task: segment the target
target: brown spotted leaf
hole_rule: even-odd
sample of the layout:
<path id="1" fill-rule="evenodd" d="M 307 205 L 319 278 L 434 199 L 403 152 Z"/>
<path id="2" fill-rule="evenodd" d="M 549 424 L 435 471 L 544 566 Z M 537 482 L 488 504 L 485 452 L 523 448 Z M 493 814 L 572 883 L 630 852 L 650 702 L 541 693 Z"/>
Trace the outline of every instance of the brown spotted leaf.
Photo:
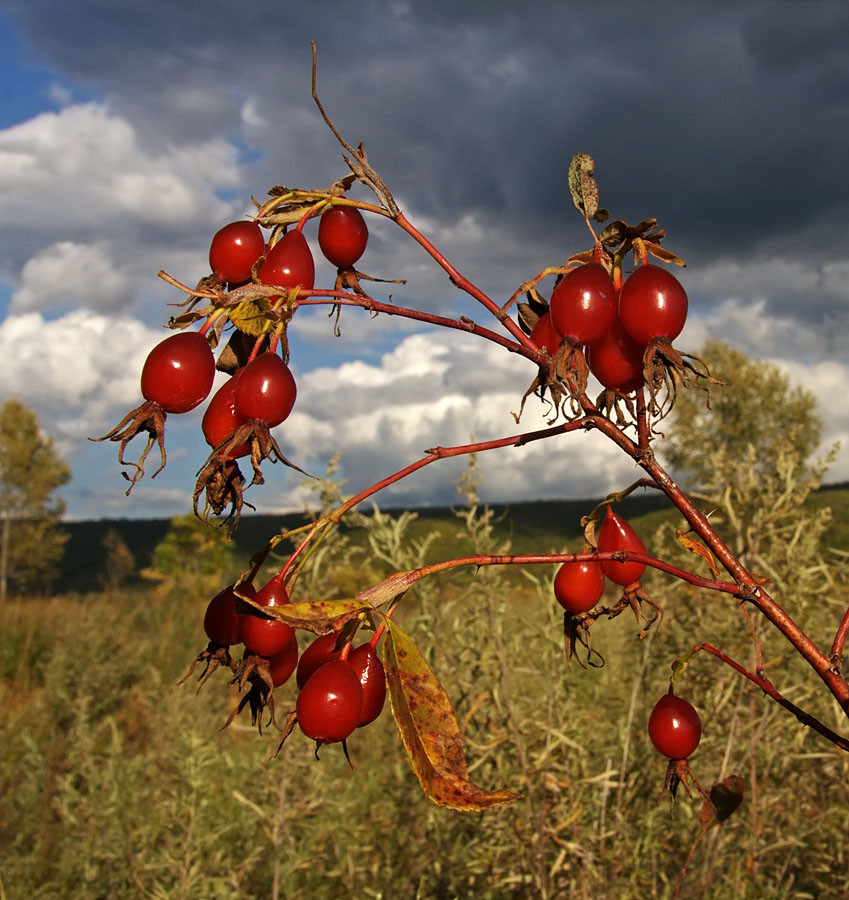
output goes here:
<path id="1" fill-rule="evenodd" d="M 390 622 L 384 650 L 384 662 L 393 713 L 412 767 L 425 794 L 438 805 L 462 811 L 479 811 L 519 799 L 518 795 L 508 790 L 489 792 L 469 781 L 461 734 L 452 705 L 443 687 L 410 637 L 394 622 Z"/>
<path id="2" fill-rule="evenodd" d="M 282 605 L 274 607 L 263 607 L 248 601 L 241 601 L 244 607 L 251 606 L 251 612 L 257 610 L 264 616 L 282 621 L 294 627 L 306 629 L 317 634 L 324 634 L 339 627 L 351 619 L 361 615 L 371 608 L 355 598 L 329 601 L 307 601 Z"/>
<path id="3" fill-rule="evenodd" d="M 594 159 L 588 154 L 578 153 L 573 156 L 568 170 L 568 184 L 573 201 L 576 207 L 589 218 L 594 217 L 598 209 L 599 192 L 597 183 L 594 178 Z"/>

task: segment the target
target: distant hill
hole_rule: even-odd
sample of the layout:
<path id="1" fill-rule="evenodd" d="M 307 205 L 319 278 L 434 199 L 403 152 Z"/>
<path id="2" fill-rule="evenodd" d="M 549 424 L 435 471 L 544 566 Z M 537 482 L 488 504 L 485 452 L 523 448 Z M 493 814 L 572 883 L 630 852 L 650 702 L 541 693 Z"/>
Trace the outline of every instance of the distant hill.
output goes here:
<path id="1" fill-rule="evenodd" d="M 86 520 L 64 523 L 62 527 L 69 536 L 55 589 L 62 592 L 86 592 L 99 590 L 104 538 L 110 530 L 117 531 L 134 554 L 137 570 L 149 566 L 155 546 L 167 534 L 170 518 Z M 499 536 L 511 538 L 513 552 L 546 552 L 580 536 L 580 519 L 599 501 L 589 500 L 551 500 L 489 505 L 500 520 L 498 527 Z M 295 512 L 276 515 L 244 515 L 233 539 L 238 555 L 246 560 L 276 532 L 304 524 L 304 513 Z M 832 545 L 849 550 L 849 483 L 824 486 L 811 500 L 813 506 L 830 505 L 835 517 L 828 538 Z M 669 506 L 663 495 L 651 491 L 630 496 L 618 508 L 629 521 Z M 450 531 L 456 518 L 450 507 L 415 509 L 418 516 L 417 531 L 436 530 Z M 398 514 L 401 510 L 389 509 L 384 511 Z"/>

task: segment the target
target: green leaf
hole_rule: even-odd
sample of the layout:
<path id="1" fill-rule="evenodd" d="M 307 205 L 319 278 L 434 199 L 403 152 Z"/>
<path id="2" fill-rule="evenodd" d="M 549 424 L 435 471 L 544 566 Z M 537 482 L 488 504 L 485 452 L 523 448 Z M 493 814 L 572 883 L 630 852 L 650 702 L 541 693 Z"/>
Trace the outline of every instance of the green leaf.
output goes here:
<path id="1" fill-rule="evenodd" d="M 384 648 L 384 662 L 393 713 L 412 767 L 425 794 L 438 805 L 462 811 L 479 811 L 519 799 L 519 795 L 507 790 L 489 792 L 469 781 L 461 734 L 452 705 L 443 687 L 412 640 L 397 623 L 391 620 Z"/>

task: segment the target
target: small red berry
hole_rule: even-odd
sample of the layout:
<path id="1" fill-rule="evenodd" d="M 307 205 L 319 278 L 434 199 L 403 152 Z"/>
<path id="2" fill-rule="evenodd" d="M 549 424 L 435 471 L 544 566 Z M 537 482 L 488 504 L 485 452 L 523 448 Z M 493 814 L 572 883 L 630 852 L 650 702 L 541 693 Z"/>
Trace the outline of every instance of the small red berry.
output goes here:
<path id="1" fill-rule="evenodd" d="M 298 660 L 298 646 L 297 639 L 294 634 L 282 651 L 271 656 L 268 660 L 268 666 L 273 685 L 277 687 L 285 683 L 291 676 L 295 670 Z"/>
<path id="2" fill-rule="evenodd" d="M 587 363 L 591 372 L 605 388 L 627 394 L 641 387 L 644 383 L 643 360 L 646 346 L 637 342 L 626 332 L 617 316 L 611 325 L 607 333 L 598 340 L 587 347 Z"/>
<path id="3" fill-rule="evenodd" d="M 551 321 L 556 332 L 564 337 L 572 337 L 580 343 L 588 344 L 600 339 L 607 331 L 616 315 L 617 301 L 614 285 L 606 269 L 599 263 L 589 263 L 569 271 L 557 284 L 553 290 L 550 302 Z"/>
<path id="4" fill-rule="evenodd" d="M 338 656 L 339 651 L 334 649 L 339 636 L 337 632 L 331 632 L 314 639 L 306 648 L 300 658 L 296 678 L 298 687 L 302 688 L 317 669 Z"/>
<path id="5" fill-rule="evenodd" d="M 209 640 L 221 646 L 230 646 L 240 643 L 240 615 L 237 611 L 237 600 L 234 590 L 235 584 L 231 584 L 212 598 L 207 607 L 204 619 L 204 629 Z M 250 583 L 243 583 L 240 587 L 240 593 L 247 597 L 254 598 L 255 590 Z"/>
<path id="6" fill-rule="evenodd" d="M 314 261 L 306 239 L 301 232 L 293 230 L 284 234 L 270 250 L 257 271 L 257 276 L 260 283 L 291 288 L 298 286 L 310 290 L 314 287 L 315 273 Z"/>
<path id="7" fill-rule="evenodd" d="M 688 298 L 681 283 L 667 270 L 653 264 L 644 264 L 634 271 L 624 282 L 619 297 L 619 317 L 625 329 L 634 340 L 646 346 L 655 338 L 665 338 L 672 341 L 679 335 L 685 323 L 688 310 Z"/>
<path id="8" fill-rule="evenodd" d="M 363 690 L 359 678 L 347 660 L 336 659 L 326 663 L 313 673 L 299 693 L 296 702 L 297 723 L 305 735 L 321 743 L 331 743 L 345 740 L 359 725 L 363 707 Z"/>
<path id="9" fill-rule="evenodd" d="M 264 618 L 246 612 L 241 617 L 241 627 L 240 636 L 247 654 L 270 657 L 282 652 L 294 635 L 294 628 L 281 620 Z M 283 583 L 282 573 L 274 577 L 256 593 L 255 602 L 264 607 L 271 608 L 281 606 L 290 602 L 288 593 Z"/>
<path id="10" fill-rule="evenodd" d="M 659 699 L 650 714 L 648 726 L 649 736 L 658 752 L 671 759 L 685 759 L 693 753 L 699 744 L 701 735 L 701 722 L 698 714 L 690 703 L 668 692 Z"/>
<path id="11" fill-rule="evenodd" d="M 202 418 L 201 427 L 207 443 L 213 448 L 218 447 L 232 436 L 239 427 L 249 421 L 236 409 L 235 398 L 235 389 L 237 381 L 243 370 L 239 369 L 224 383 L 212 397 Z M 227 455 L 228 461 L 251 454 L 250 442 L 244 442 L 231 450 Z"/>
<path id="12" fill-rule="evenodd" d="M 166 338 L 152 349 L 143 366 L 141 377 L 141 391 L 146 400 L 157 403 L 167 413 L 184 413 L 194 408 L 204 400 L 211 390 L 215 372 L 215 361 L 213 353 L 206 338 L 198 332 L 183 331 Z"/>
<path id="13" fill-rule="evenodd" d="M 363 688 L 363 707 L 359 727 L 365 726 L 375 720 L 380 714 L 385 704 L 386 692 L 386 684 L 384 667 L 374 647 L 369 643 L 365 643 L 351 650 L 347 660 L 357 675 Z"/>
<path id="14" fill-rule="evenodd" d="M 245 366 L 235 387 L 234 395 L 236 411 L 247 420 L 253 419 L 264 423 L 270 428 L 280 424 L 288 417 L 294 405 L 297 394 L 296 382 L 289 368 L 277 354 L 271 351 L 267 351 L 259 355 Z"/>
<path id="15" fill-rule="evenodd" d="M 550 312 L 546 312 L 539 318 L 530 335 L 530 339 L 538 347 L 547 352 L 553 358 L 560 346 L 562 340 L 559 334 L 555 330 L 552 324 Z"/>
<path id="16" fill-rule="evenodd" d="M 224 226 L 214 236 L 211 242 L 209 253 L 210 268 L 223 281 L 233 285 L 250 279 L 252 266 L 264 252 L 265 242 L 260 226 L 256 222 L 246 221 L 237 221 Z"/>
<path id="17" fill-rule="evenodd" d="M 599 602 L 604 590 L 604 580 L 601 564 L 595 560 L 579 562 L 564 562 L 556 574 L 554 581 L 554 591 L 556 599 L 565 610 L 573 615 L 585 612 L 593 608 Z"/>
<path id="18" fill-rule="evenodd" d="M 598 533 L 598 549 L 602 552 L 610 552 L 620 550 L 626 550 L 646 554 L 646 547 L 629 523 L 608 507 L 606 514 Z M 601 563 L 603 572 L 610 580 L 619 585 L 626 586 L 638 581 L 642 576 L 646 567 L 642 562 L 608 560 Z"/>
<path id="19" fill-rule="evenodd" d="M 369 234 L 365 220 L 357 207 L 337 206 L 328 210 L 320 217 L 318 231 L 318 241 L 321 251 L 328 260 L 339 269 L 351 269 L 366 249 Z"/>

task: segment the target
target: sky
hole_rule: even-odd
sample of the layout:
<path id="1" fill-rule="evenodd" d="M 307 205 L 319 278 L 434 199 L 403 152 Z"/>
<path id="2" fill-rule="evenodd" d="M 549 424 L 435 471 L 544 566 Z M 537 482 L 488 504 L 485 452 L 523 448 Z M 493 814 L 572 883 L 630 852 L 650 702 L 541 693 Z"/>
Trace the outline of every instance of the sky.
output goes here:
<path id="1" fill-rule="evenodd" d="M 566 168 L 576 151 L 593 155 L 603 205 L 630 223 L 655 215 L 669 232 L 665 244 L 688 262 L 678 275 L 690 298 L 689 320 L 675 346 L 695 351 L 713 336 L 778 365 L 816 397 L 826 423 L 824 445 L 843 442 L 827 480 L 849 480 L 849 263 L 846 234 L 849 217 L 849 7 L 844 0 L 743 0 L 568 3 L 490 0 L 428 3 L 259 0 L 128 4 L 86 0 L 3 0 L 0 14 L 0 352 L 4 361 L 0 398 L 15 396 L 31 407 L 74 472 L 63 493 L 69 518 L 164 517 L 188 511 L 195 474 L 208 453 L 200 431 L 201 410 L 167 419 L 167 469 L 125 495 L 114 443 L 90 443 L 140 402 L 140 369 L 181 297 L 155 275 L 161 268 L 188 284 L 208 273 L 208 242 L 219 227 L 248 213 L 273 184 L 323 189 L 348 171 L 310 96 L 310 40 L 318 42 L 318 93 L 348 143 L 361 142 L 406 215 L 470 279 L 501 303 L 528 277 L 588 247 L 588 234 L 567 193 Z M 536 372 L 531 364 L 469 335 L 347 309 L 337 338 L 324 309 L 300 310 L 290 328 L 291 365 L 299 387 L 295 411 L 274 433 L 288 459 L 319 476 L 338 452 L 348 492 L 359 490 L 421 457 L 427 448 L 498 438 L 543 425 L 546 411 L 532 399 L 518 427 L 512 415 Z M 637 477 L 633 462 L 598 435 L 578 433 L 524 447 L 481 454 L 483 498 L 493 502 L 590 497 L 621 488 Z M 434 263 L 391 222 L 370 220 L 371 242 L 357 268 L 407 285 L 376 285 L 373 296 L 498 328 L 484 308 L 454 288 Z M 436 463 L 378 495 L 382 506 L 454 503 L 463 459 Z M 279 465 L 265 467 L 266 484 L 247 492 L 260 513 L 300 508 L 309 492 L 303 476 Z M 317 254 L 317 284 L 331 287 L 335 271 L 318 254 L 314 227 L 304 229 Z"/>

